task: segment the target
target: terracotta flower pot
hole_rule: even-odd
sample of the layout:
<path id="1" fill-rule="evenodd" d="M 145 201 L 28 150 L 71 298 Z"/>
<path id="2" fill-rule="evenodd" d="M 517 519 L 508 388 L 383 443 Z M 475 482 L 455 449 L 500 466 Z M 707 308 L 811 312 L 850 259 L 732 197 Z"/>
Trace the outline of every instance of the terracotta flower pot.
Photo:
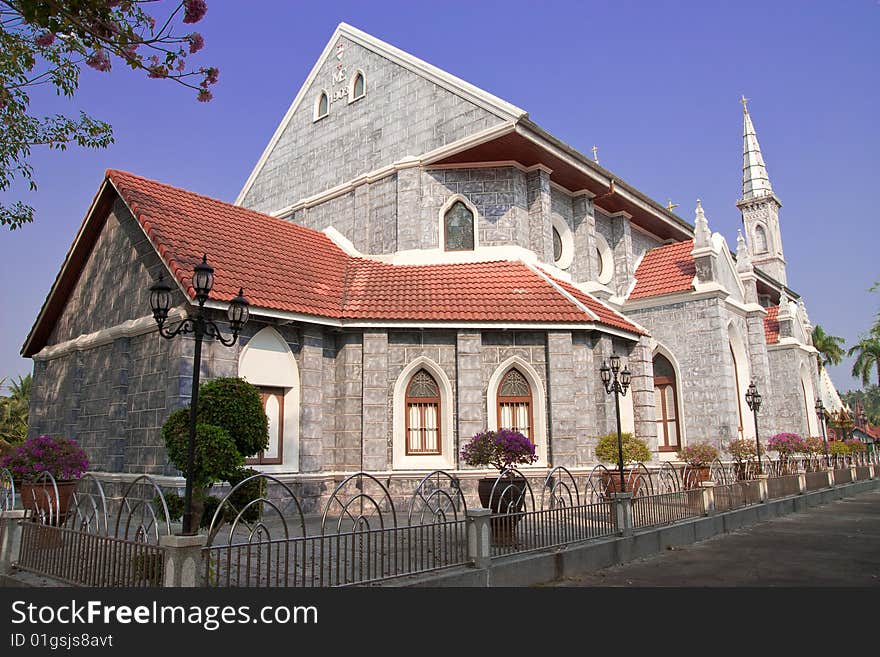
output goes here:
<path id="1" fill-rule="evenodd" d="M 78 482 L 74 480 L 56 481 L 58 497 L 56 505 L 55 489 L 50 482 L 41 482 L 37 483 L 24 481 L 20 483 L 20 496 L 23 508 L 31 511 L 34 516 L 41 515 L 57 527 L 63 525 L 69 508 L 70 500 Z"/>

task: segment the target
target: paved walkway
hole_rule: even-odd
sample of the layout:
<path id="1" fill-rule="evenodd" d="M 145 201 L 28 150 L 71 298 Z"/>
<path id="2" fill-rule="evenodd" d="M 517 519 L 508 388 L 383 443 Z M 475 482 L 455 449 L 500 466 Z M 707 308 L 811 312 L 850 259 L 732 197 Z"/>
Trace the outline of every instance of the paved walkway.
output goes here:
<path id="1" fill-rule="evenodd" d="M 677 547 L 656 556 L 600 570 L 582 577 L 555 582 L 550 586 L 585 587 L 721 587 L 838 586 L 880 587 L 880 490 L 874 490 L 802 512 L 765 522 L 687 546 Z"/>

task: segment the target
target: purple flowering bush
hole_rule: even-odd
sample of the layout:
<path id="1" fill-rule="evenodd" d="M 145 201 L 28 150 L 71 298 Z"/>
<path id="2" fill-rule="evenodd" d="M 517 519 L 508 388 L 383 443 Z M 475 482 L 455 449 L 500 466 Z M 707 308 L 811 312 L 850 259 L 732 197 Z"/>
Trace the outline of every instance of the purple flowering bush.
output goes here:
<path id="1" fill-rule="evenodd" d="M 521 432 L 509 429 L 501 429 L 497 431 L 489 430 L 477 433 L 465 444 L 461 451 L 461 456 L 467 465 L 475 467 L 493 466 L 500 471 L 513 465 L 534 463 L 538 460 L 535 444 Z"/>
<path id="2" fill-rule="evenodd" d="M 79 479 L 89 467 L 89 461 L 87 455 L 74 440 L 53 437 L 48 435 L 42 435 L 28 439 L 0 461 L 0 467 L 8 468 L 16 479 L 27 480 L 34 480 L 43 472 L 48 472 L 58 481 Z"/>
<path id="3" fill-rule="evenodd" d="M 696 443 L 677 450 L 676 455 L 679 460 L 684 461 L 691 467 L 698 467 L 707 466 L 719 456 L 719 450 L 715 447 L 707 443 Z"/>
<path id="4" fill-rule="evenodd" d="M 779 433 L 774 435 L 768 440 L 767 445 L 770 450 L 776 451 L 780 454 L 786 456 L 797 453 L 803 453 L 807 451 L 806 445 L 803 439 L 799 434 L 791 433 Z"/>

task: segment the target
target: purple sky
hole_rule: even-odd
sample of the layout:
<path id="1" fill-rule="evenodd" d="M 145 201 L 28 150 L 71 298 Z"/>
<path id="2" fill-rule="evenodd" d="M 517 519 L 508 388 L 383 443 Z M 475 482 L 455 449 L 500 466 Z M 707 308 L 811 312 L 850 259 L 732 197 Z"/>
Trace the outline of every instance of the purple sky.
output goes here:
<path id="1" fill-rule="evenodd" d="M 677 213 L 692 222 L 695 198 L 701 198 L 712 228 L 733 244 L 742 219 L 734 204 L 741 193 L 742 93 L 747 97 L 773 187 L 783 204 L 781 219 L 789 285 L 804 296 L 811 320 L 851 344 L 869 327 L 880 304 L 880 295 L 866 290 L 880 275 L 877 263 L 876 193 L 880 145 L 877 126 L 880 4 L 879 0 L 703 2 L 530 2 L 448 1 L 441 5 L 416 2 L 236 2 L 209 0 L 207 17 L 197 25 L 207 44 L 192 62 L 220 67 L 212 103 L 196 103 L 193 93 L 174 84 L 138 77 L 117 64 L 109 75 L 85 70 L 75 101 L 60 101 L 48 94 L 33 95 L 33 110 L 42 113 L 84 110 L 114 125 L 116 144 L 102 151 L 34 152 L 38 192 L 17 194 L 36 208 L 36 222 L 15 233 L 0 229 L 0 267 L 4 288 L 0 328 L 0 377 L 28 373 L 32 362 L 19 357 L 20 349 L 107 168 L 119 168 L 232 202 L 339 21 L 345 21 L 529 111 L 531 119 L 584 154 L 597 144 L 600 163 L 660 202 L 680 203 Z M 841 392 L 856 387 L 849 357 L 830 372 Z"/>

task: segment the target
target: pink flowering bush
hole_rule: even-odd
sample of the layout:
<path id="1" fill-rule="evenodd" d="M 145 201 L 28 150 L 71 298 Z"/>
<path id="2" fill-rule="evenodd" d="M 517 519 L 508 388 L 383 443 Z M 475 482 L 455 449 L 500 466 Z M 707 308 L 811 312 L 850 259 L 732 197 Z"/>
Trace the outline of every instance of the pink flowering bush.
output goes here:
<path id="1" fill-rule="evenodd" d="M 698 467 L 707 466 L 719 456 L 719 450 L 715 447 L 707 443 L 697 443 L 680 448 L 676 453 L 678 459 L 684 461 L 691 467 Z"/>
<path id="2" fill-rule="evenodd" d="M 533 463 L 538 460 L 535 444 L 521 432 L 509 429 L 501 429 L 497 431 L 489 430 L 477 433 L 465 444 L 461 451 L 461 456 L 467 465 L 475 467 L 480 467 L 491 465 L 500 471 L 513 465 Z"/>
<path id="3" fill-rule="evenodd" d="M 0 467 L 7 468 L 12 472 L 14 478 L 24 480 L 34 480 L 43 472 L 49 472 L 57 481 L 79 479 L 89 467 L 88 457 L 75 441 L 64 438 L 54 438 L 48 435 L 41 435 L 27 440 L 0 461 Z"/>
<path id="4" fill-rule="evenodd" d="M 788 456 L 797 453 L 802 453 L 806 451 L 806 445 L 803 439 L 799 434 L 782 432 L 774 435 L 768 440 L 767 445 L 768 449 L 776 451 L 781 455 Z"/>
<path id="5" fill-rule="evenodd" d="M 857 439 L 853 438 L 844 441 L 844 443 L 847 447 L 850 453 L 858 453 L 866 451 L 866 447 L 864 443 Z"/>
<path id="6" fill-rule="evenodd" d="M 816 455 L 823 454 L 825 450 L 825 441 L 820 437 L 812 436 L 805 439 L 804 443 L 805 445 L 805 452 L 812 455 Z"/>
<path id="7" fill-rule="evenodd" d="M 732 440 L 724 449 L 728 452 L 735 461 L 740 462 L 748 461 L 756 458 L 756 446 L 754 441 L 742 439 Z"/>

